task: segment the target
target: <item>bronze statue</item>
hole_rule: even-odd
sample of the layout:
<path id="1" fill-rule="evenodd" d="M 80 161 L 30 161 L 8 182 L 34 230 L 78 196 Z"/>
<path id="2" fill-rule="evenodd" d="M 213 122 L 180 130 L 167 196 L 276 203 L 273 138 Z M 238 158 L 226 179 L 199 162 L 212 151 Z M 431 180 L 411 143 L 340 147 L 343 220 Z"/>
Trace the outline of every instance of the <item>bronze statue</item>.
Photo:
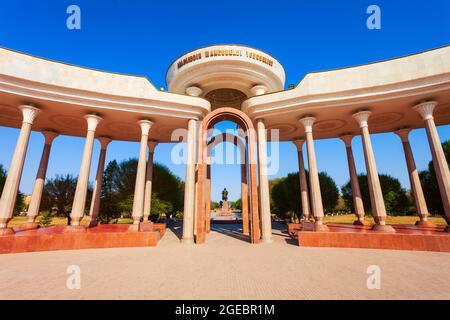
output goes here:
<path id="1" fill-rule="evenodd" d="M 227 201 L 228 199 L 228 192 L 226 188 L 224 188 L 222 192 L 222 201 Z"/>

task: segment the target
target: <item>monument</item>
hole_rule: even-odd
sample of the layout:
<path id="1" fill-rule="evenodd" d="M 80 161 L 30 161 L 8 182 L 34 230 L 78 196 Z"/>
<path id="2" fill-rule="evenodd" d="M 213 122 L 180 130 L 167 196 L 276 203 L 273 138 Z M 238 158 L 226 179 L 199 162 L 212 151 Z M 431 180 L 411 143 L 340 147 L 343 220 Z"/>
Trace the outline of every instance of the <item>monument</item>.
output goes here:
<path id="1" fill-rule="evenodd" d="M 222 199 L 220 203 L 221 210 L 220 214 L 223 215 L 230 215 L 230 210 L 228 202 L 228 191 L 225 187 L 222 192 Z"/>

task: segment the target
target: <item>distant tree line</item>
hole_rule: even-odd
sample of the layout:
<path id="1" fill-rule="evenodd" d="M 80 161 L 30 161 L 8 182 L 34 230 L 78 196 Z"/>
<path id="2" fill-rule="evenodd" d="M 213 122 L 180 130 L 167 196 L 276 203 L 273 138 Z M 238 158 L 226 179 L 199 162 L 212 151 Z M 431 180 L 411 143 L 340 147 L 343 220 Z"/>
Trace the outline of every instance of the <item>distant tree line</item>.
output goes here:
<path id="1" fill-rule="evenodd" d="M 19 190 L 18 192 L 14 209 L 14 214 L 18 214 L 22 211 L 25 210 L 24 196 Z M 2 194 L 4 186 L 7 176 L 7 172 L 5 168 L 4 168 L 2 164 L 0 164 L 0 195 Z"/>

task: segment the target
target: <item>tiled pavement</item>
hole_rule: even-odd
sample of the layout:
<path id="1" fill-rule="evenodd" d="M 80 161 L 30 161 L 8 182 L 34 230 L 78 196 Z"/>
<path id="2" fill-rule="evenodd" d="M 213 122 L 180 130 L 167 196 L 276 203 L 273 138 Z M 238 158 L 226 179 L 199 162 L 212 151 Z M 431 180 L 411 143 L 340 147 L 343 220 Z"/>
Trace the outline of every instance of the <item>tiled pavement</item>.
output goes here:
<path id="1" fill-rule="evenodd" d="M 158 246 L 153 248 L 91 249 L 86 250 L 43 252 L 0 255 L 0 299 L 39 299 L 44 298 L 53 299 L 273 299 L 450 299 L 450 253 L 355 249 L 319 248 L 300 248 L 281 230 L 281 226 L 274 225 L 274 243 L 268 244 L 252 245 L 242 240 L 239 232 L 232 226 L 216 225 L 206 239 L 206 244 L 197 246 L 180 244 L 178 237 L 180 227 L 168 230 Z M 78 265 L 81 269 L 81 290 L 69 290 L 66 286 L 68 265 Z M 367 269 L 371 264 L 381 267 L 381 289 L 369 290 L 366 285 Z"/>

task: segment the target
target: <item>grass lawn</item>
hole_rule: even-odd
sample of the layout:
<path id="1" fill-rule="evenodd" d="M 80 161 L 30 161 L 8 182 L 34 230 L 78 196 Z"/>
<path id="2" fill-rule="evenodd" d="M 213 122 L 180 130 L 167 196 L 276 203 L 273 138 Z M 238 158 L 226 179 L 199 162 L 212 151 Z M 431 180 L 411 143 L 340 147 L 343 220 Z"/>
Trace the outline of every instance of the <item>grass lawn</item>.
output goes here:
<path id="1" fill-rule="evenodd" d="M 387 216 L 387 221 L 386 219 L 387 224 L 415 224 L 419 220 L 418 216 Z M 324 216 L 324 223 L 353 223 L 355 220 L 355 215 L 351 214 L 346 215 L 332 216 Z M 445 220 L 440 216 L 429 217 L 429 221 L 430 221 L 438 225 L 446 225 Z M 366 221 L 372 224 L 375 224 L 373 217 L 366 217 Z"/>
<path id="2" fill-rule="evenodd" d="M 27 217 L 25 216 L 16 216 L 9 222 L 8 227 L 17 227 L 27 222 Z M 67 225 L 67 218 L 63 217 L 52 217 L 52 221 L 51 225 Z M 134 221 L 130 218 L 124 218 L 122 219 L 118 219 L 118 223 L 123 224 L 130 224 Z M 81 224 L 84 225 L 88 225 L 90 220 L 90 217 L 86 216 L 82 219 Z M 39 222 L 39 218 L 38 217 L 37 222 Z"/>
<path id="3" fill-rule="evenodd" d="M 387 216 L 387 224 L 414 224 L 418 220 L 418 216 Z M 351 214 L 346 215 L 332 216 L 324 216 L 324 223 L 347 223 L 351 224 L 355 219 L 355 215 Z M 16 216 L 9 222 L 8 227 L 18 227 L 26 222 L 26 216 Z M 67 219 L 63 217 L 53 217 L 51 225 L 67 225 Z M 442 217 L 438 216 L 429 217 L 430 221 L 438 225 L 446 225 L 445 221 Z M 123 224 L 131 224 L 133 220 L 129 218 L 118 219 L 118 223 Z M 83 225 L 87 225 L 89 222 L 89 217 L 85 216 L 80 223 Z M 372 217 L 366 217 L 366 221 L 370 223 L 374 224 L 374 221 Z"/>

